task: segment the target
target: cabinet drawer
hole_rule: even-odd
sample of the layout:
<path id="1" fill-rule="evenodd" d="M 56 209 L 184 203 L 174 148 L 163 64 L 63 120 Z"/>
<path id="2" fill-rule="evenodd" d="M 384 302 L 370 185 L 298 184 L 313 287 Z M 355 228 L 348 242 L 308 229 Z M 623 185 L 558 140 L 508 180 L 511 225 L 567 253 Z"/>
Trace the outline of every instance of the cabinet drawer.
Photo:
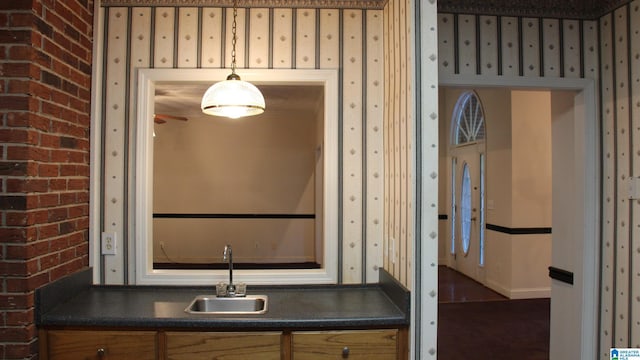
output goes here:
<path id="1" fill-rule="evenodd" d="M 62 360 L 66 359 L 81 360 L 95 359 L 142 360 L 150 360 L 157 359 L 156 350 L 156 331 L 96 331 L 74 330 L 52 330 L 47 332 L 47 351 L 49 360 Z"/>
<path id="2" fill-rule="evenodd" d="M 397 359 L 397 329 L 391 329 L 389 330 L 338 331 L 310 332 L 294 332 L 292 335 L 292 356 L 294 360 L 317 359 L 347 359 L 368 360 Z"/>
<path id="3" fill-rule="evenodd" d="M 201 332 L 166 332 L 166 355 L 168 360 L 195 360 L 208 359 L 243 360 L 247 359 L 258 360 L 281 360 L 281 346 L 282 332 L 257 332 L 235 333 Z"/>

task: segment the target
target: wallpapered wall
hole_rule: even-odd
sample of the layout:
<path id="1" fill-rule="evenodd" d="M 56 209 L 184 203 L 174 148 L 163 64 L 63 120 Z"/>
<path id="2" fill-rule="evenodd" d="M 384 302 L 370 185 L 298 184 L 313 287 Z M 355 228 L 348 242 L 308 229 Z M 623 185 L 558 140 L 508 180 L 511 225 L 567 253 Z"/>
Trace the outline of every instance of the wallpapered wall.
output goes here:
<path id="1" fill-rule="evenodd" d="M 389 2 L 384 10 L 384 35 L 385 47 L 384 62 L 385 66 L 384 77 L 385 88 L 384 159 L 385 170 L 384 189 L 385 216 L 384 223 L 384 268 L 389 270 L 394 277 L 409 287 L 412 281 L 414 232 L 415 186 L 413 158 L 415 131 L 413 110 L 415 105 L 412 100 L 415 94 L 411 86 L 414 75 L 412 69 L 412 39 L 407 35 L 411 28 L 411 2 L 399 0 Z"/>
<path id="2" fill-rule="evenodd" d="M 378 278 L 377 270 L 383 263 L 384 188 L 383 183 L 383 111 L 384 105 L 383 10 L 252 8 L 238 10 L 238 31 L 237 60 L 239 68 L 340 69 L 341 103 L 341 166 L 340 193 L 341 208 L 340 219 L 341 229 L 340 238 L 342 283 L 376 282 Z M 134 151 L 136 70 L 140 68 L 218 68 L 230 65 L 232 9 L 203 7 L 103 7 L 100 11 L 101 28 L 97 30 L 102 38 L 98 51 L 103 59 L 103 74 L 100 86 L 103 100 L 101 115 L 103 123 L 103 193 L 101 209 L 103 231 L 116 231 L 120 249 L 132 249 L 134 240 L 131 224 L 134 208 L 132 191 L 134 186 L 133 167 Z M 121 251 L 118 256 L 105 257 L 102 272 L 106 283 L 116 284 L 125 282 L 132 275 L 128 270 L 133 251 Z M 399 276 L 407 280 L 406 270 Z M 407 248 L 398 246 L 406 255 Z"/>
<path id="3" fill-rule="evenodd" d="M 439 39 L 439 70 L 441 75 L 518 76 L 532 78 L 551 78 L 566 77 L 595 79 L 599 87 L 600 130 L 602 139 L 601 179 L 602 183 L 602 217 L 600 243 L 601 263 L 599 348 L 601 357 L 608 360 L 610 347 L 640 347 L 640 233 L 640 201 L 628 199 L 627 187 L 630 176 L 639 177 L 640 161 L 640 1 L 636 0 L 596 20 L 579 20 L 440 14 L 438 23 Z"/>
<path id="4" fill-rule="evenodd" d="M 640 248 L 640 200 L 628 200 L 627 188 L 629 177 L 640 177 L 640 1 L 637 0 L 599 19 L 601 59 L 601 98 L 603 155 L 602 172 L 603 189 L 602 207 L 603 219 L 602 228 L 601 331 L 602 357 L 607 356 L 606 350 L 611 346 L 640 347 Z"/>

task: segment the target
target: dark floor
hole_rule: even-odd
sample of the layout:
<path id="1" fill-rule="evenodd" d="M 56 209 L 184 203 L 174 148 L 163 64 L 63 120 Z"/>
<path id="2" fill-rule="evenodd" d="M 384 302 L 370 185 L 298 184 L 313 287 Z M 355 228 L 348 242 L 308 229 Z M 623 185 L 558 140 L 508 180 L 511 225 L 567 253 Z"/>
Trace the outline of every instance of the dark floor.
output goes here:
<path id="1" fill-rule="evenodd" d="M 439 292 L 438 303 L 458 303 L 463 302 L 486 301 L 507 300 L 507 298 L 500 294 L 486 287 L 474 280 L 452 269 L 445 266 L 439 266 L 438 279 Z"/>
<path id="2" fill-rule="evenodd" d="M 550 299 L 509 300 L 479 283 L 442 265 L 439 269 L 438 352 L 438 359 L 445 360 L 469 359 L 474 360 L 493 360 L 508 359 L 531 360 L 549 360 L 549 333 Z"/>

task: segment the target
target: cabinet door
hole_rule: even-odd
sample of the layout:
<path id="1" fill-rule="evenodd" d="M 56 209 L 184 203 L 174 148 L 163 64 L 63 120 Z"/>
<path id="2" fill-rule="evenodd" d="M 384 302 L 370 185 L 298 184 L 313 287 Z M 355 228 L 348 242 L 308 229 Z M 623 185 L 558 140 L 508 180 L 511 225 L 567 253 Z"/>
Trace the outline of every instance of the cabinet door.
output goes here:
<path id="1" fill-rule="evenodd" d="M 166 355 L 168 360 L 207 360 L 214 359 L 237 360 L 281 360 L 281 332 L 257 332 L 235 333 L 200 332 L 166 332 Z"/>
<path id="2" fill-rule="evenodd" d="M 397 359 L 397 330 L 392 329 L 388 330 L 339 331 L 311 332 L 294 332 L 292 335 L 292 356 L 294 360 L 317 359 L 340 359 L 377 360 Z"/>
<path id="3" fill-rule="evenodd" d="M 150 360 L 157 359 L 156 350 L 156 331 L 110 331 L 60 330 L 49 330 L 47 334 L 47 347 L 48 357 L 42 357 L 51 360 L 87 360 L 91 359 L 106 360 Z"/>

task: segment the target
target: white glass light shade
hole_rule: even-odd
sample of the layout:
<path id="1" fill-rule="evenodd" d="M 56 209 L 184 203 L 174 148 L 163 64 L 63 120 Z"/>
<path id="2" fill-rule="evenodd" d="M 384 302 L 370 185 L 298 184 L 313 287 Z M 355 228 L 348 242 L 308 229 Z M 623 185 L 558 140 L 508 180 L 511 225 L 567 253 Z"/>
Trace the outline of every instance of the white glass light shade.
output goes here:
<path id="1" fill-rule="evenodd" d="M 234 118 L 256 115 L 263 113 L 265 109 L 265 101 L 263 96 L 259 90 L 253 84 L 237 79 L 229 79 L 219 82 L 213 85 L 207 90 L 203 96 L 201 104 L 201 108 L 204 114 Z"/>

